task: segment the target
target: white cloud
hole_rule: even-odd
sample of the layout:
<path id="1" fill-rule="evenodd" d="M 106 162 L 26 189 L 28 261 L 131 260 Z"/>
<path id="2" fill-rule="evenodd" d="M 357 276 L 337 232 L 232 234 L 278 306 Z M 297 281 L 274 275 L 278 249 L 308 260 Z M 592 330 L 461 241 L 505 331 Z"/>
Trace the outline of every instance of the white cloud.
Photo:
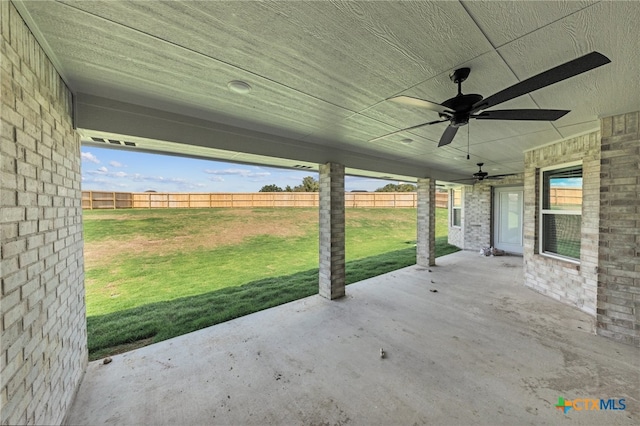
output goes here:
<path id="1" fill-rule="evenodd" d="M 89 177 L 87 178 L 83 178 L 83 184 L 92 184 L 90 183 L 97 184 L 103 184 L 108 183 L 108 180 L 105 179 L 100 177 L 95 178 Z"/>
<path id="2" fill-rule="evenodd" d="M 225 181 L 224 178 L 223 178 L 219 176 L 213 176 L 208 179 L 214 182 L 223 182 Z"/>
<path id="3" fill-rule="evenodd" d="M 83 152 L 82 151 L 81 156 L 82 161 L 90 162 L 92 163 L 99 164 L 100 162 L 96 156 L 89 152 Z"/>
<path id="4" fill-rule="evenodd" d="M 159 183 L 166 184 L 174 184 L 187 185 L 190 183 L 186 179 L 174 177 L 154 176 L 142 176 L 144 175 L 136 175 L 138 181 L 146 181 Z"/>
<path id="5" fill-rule="evenodd" d="M 110 161 L 109 163 L 112 167 L 116 168 L 120 168 L 125 166 L 121 163 L 117 161 Z"/>
<path id="6" fill-rule="evenodd" d="M 219 176 L 222 175 L 232 175 L 246 177 L 264 177 L 272 175 L 270 172 L 255 172 L 251 170 L 247 169 L 238 169 L 228 168 L 230 169 L 214 170 L 208 169 L 204 170 L 205 173 Z"/>

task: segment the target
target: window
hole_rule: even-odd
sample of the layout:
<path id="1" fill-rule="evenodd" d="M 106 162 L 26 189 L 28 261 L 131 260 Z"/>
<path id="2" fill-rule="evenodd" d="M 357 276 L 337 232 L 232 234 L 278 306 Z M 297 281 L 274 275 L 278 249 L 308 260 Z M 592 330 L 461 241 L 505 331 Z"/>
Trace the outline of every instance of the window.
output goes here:
<path id="1" fill-rule="evenodd" d="M 460 227 L 461 225 L 462 194 L 461 189 L 452 189 L 450 193 L 451 205 L 451 211 L 450 222 L 452 226 Z"/>
<path id="2" fill-rule="evenodd" d="M 558 168 L 541 170 L 541 177 L 540 252 L 572 260 L 580 260 L 582 196 L 582 164 Z"/>

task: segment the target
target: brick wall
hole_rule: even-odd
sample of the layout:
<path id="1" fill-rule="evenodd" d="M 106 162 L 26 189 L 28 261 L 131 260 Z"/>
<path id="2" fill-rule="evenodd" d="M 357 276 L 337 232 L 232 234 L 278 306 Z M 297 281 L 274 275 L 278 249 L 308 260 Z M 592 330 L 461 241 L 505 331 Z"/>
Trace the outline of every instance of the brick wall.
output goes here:
<path id="1" fill-rule="evenodd" d="M 600 166 L 600 191 L 599 196 L 600 208 L 598 274 L 597 319 L 597 333 L 640 347 L 640 158 L 639 112 L 635 112 L 606 118 L 601 121 L 602 140 Z"/>
<path id="2" fill-rule="evenodd" d="M 482 248 L 491 246 L 493 229 L 492 222 L 492 188 L 496 186 L 509 186 L 522 185 L 522 174 L 517 174 L 497 180 L 486 180 L 467 186 L 462 186 L 462 205 L 461 220 L 462 224 L 461 228 L 449 227 L 448 243 L 455 245 L 460 248 L 466 250 L 478 251 Z"/>
<path id="3" fill-rule="evenodd" d="M 464 206 L 464 226 L 463 242 L 465 250 L 479 251 L 483 247 L 489 247 L 491 239 L 491 186 L 487 183 L 490 181 L 481 181 L 472 186 L 467 186 L 463 188 Z"/>
<path id="4" fill-rule="evenodd" d="M 593 133 L 570 139 L 529 151 L 525 153 L 524 198 L 525 205 L 524 226 L 524 273 L 526 286 L 560 301 L 575 306 L 584 311 L 595 316 L 596 306 L 598 251 L 598 235 L 600 183 L 600 132 Z M 539 168 L 558 165 L 574 161 L 582 161 L 583 171 L 583 192 L 581 238 L 580 265 L 539 254 L 539 238 L 538 234 L 539 216 Z"/>
<path id="5" fill-rule="evenodd" d="M 1 401 L 0 424 L 58 424 L 62 422 L 83 374 L 87 359 L 85 307 L 84 302 L 80 176 L 80 139 L 72 127 L 71 96 L 66 87 L 11 3 L 4 1 L 0 3 L 1 27 L 1 130 L 0 137 L 1 171 L 0 225 L 1 241 L 1 324 L 0 353 Z"/>

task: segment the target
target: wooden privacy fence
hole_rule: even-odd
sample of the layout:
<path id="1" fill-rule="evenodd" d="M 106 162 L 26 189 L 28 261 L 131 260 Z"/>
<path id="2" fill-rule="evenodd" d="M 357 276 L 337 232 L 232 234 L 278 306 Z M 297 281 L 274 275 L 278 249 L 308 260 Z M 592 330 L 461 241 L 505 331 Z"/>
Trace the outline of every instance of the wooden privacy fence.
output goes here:
<path id="1" fill-rule="evenodd" d="M 582 189 L 578 188 L 565 188 L 552 187 L 550 190 L 550 204 L 553 206 L 580 206 L 582 203 Z"/>
<path id="2" fill-rule="evenodd" d="M 82 191 L 82 209 L 170 208 L 191 208 L 276 207 L 317 207 L 319 203 L 319 192 L 300 192 L 216 193 L 136 193 L 89 191 Z M 413 192 L 346 192 L 345 197 L 345 207 L 384 207 L 388 208 L 417 207 L 417 194 Z M 436 194 L 436 206 L 446 208 L 448 196 L 445 192 Z"/>

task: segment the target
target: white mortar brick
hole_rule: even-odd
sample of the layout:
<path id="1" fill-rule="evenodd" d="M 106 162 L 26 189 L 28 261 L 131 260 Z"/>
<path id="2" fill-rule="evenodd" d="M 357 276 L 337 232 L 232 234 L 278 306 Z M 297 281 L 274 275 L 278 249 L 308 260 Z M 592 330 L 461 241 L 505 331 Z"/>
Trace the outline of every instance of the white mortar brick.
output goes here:
<path id="1" fill-rule="evenodd" d="M 600 202 L 602 206 L 600 214 L 599 232 L 600 246 L 597 282 L 598 293 L 597 300 L 597 322 L 596 327 L 598 334 L 640 347 L 640 296 L 640 266 L 638 262 L 640 239 L 638 232 L 640 228 L 640 201 L 637 195 L 640 191 L 640 137 L 638 125 L 639 111 L 602 119 L 601 123 L 603 130 L 600 178 Z"/>
<path id="2" fill-rule="evenodd" d="M 599 203 L 592 203 L 599 197 L 599 131 L 594 133 L 563 141 L 527 152 L 525 160 L 525 223 L 530 226 L 525 226 L 525 273 L 525 285 L 565 303 L 570 304 L 593 315 L 595 311 L 596 299 L 596 284 L 593 276 L 598 264 L 593 261 L 598 255 L 598 233 L 594 232 L 598 225 Z M 583 171 L 583 201 L 589 208 L 583 206 L 581 240 L 581 263 L 579 268 L 574 264 L 538 254 L 539 168 L 558 165 L 572 161 L 582 161 Z"/>
<path id="3" fill-rule="evenodd" d="M 417 184 L 417 232 L 416 255 L 416 263 L 421 266 L 435 266 L 435 180 L 431 179 L 418 179 Z"/>
<path id="4" fill-rule="evenodd" d="M 319 243 L 320 247 L 319 260 L 319 294 L 325 298 L 332 299 L 344 296 L 345 292 L 345 215 L 344 192 L 344 166 L 334 163 L 320 164 L 319 220 Z"/>
<path id="5" fill-rule="evenodd" d="M 2 2 L 2 27 L 1 60 L 3 100 L 0 116 L 1 125 L 0 150 L 2 154 L 0 187 L 2 210 L 0 217 L 2 276 L 2 386 L 2 408 L 0 412 L 0 423 L 28 423 L 58 424 L 62 422 L 86 365 L 87 359 L 83 274 L 81 210 L 69 207 L 80 205 L 80 140 L 72 125 L 70 93 L 10 2 Z M 54 186 L 52 172 L 61 177 L 56 182 L 60 189 Z M 50 367 L 58 365 L 64 361 L 64 369 Z M 58 211 L 53 207 L 56 203 L 64 209 Z M 52 253 L 55 243 L 60 253 Z M 66 343 L 61 345 L 62 335 L 66 336 Z M 46 188 L 48 198 L 41 197 Z M 62 304 L 60 297 L 66 297 Z"/>

